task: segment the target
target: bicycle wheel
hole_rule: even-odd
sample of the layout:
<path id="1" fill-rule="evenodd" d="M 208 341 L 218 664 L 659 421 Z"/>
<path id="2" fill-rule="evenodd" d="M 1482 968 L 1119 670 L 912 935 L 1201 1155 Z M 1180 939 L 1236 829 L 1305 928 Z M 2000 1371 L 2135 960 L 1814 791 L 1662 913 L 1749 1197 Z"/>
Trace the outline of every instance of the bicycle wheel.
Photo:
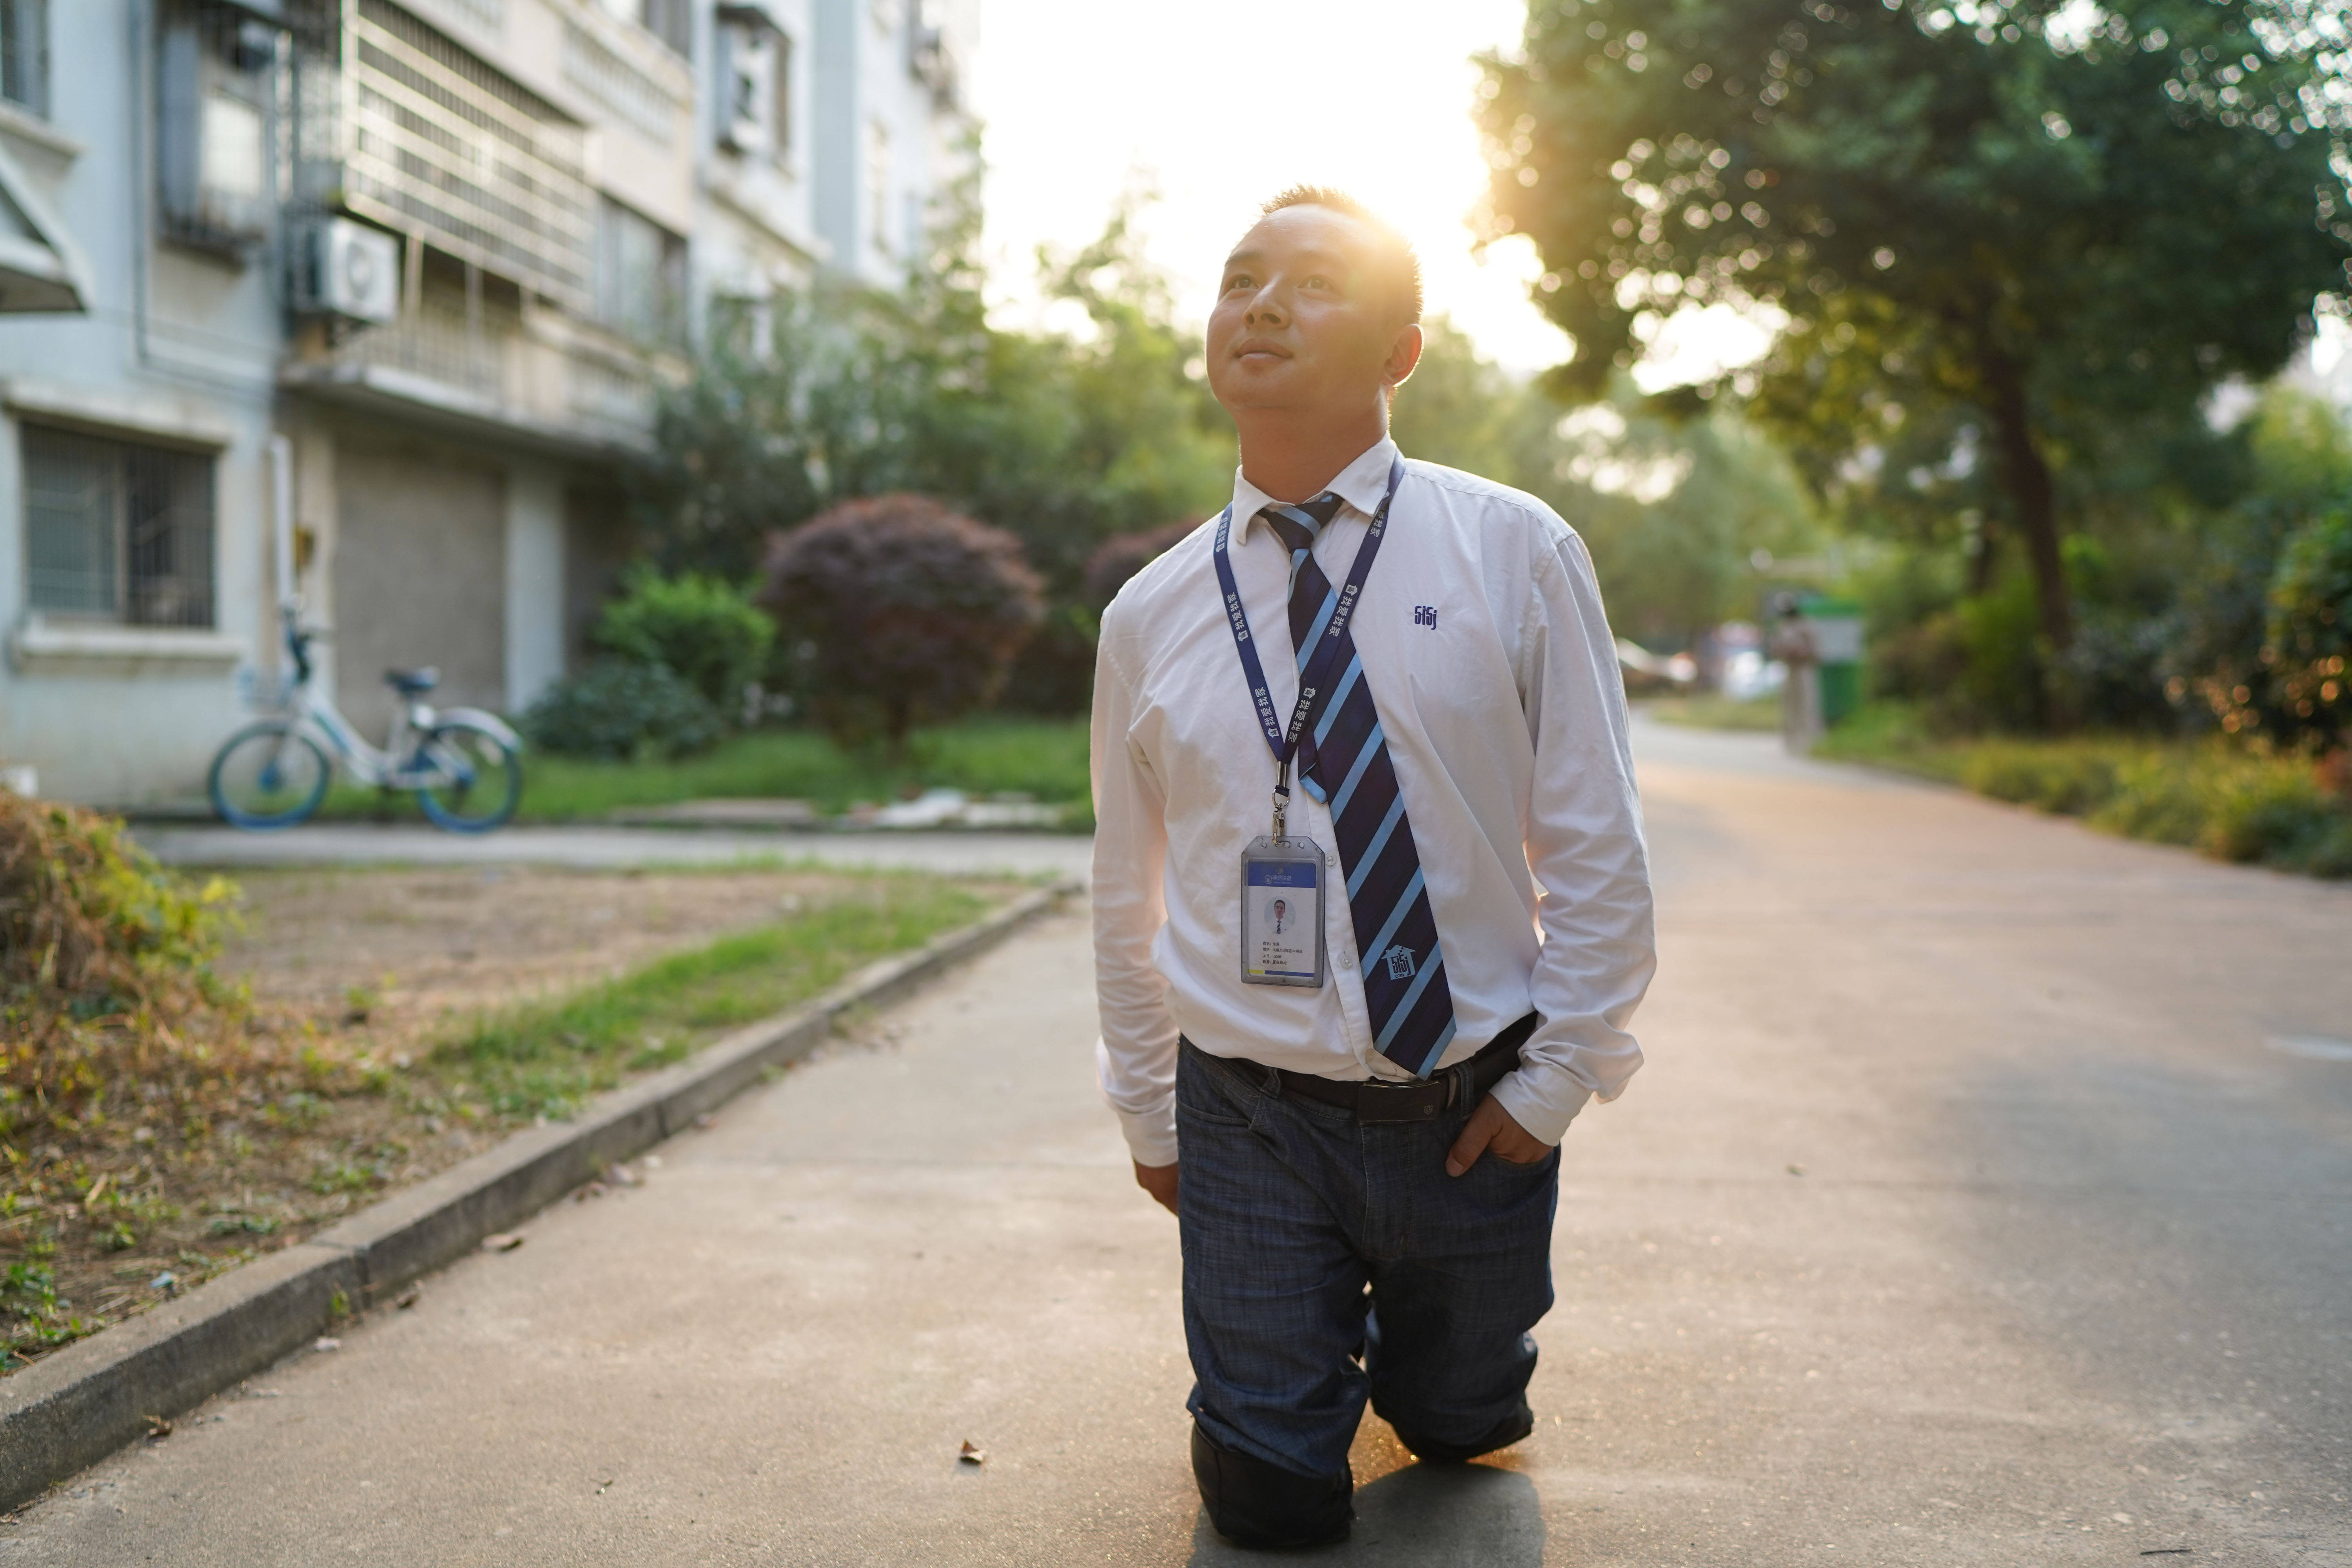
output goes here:
<path id="1" fill-rule="evenodd" d="M 433 779 L 418 787 L 419 804 L 428 819 L 447 831 L 472 833 L 486 832 L 507 823 L 518 806 L 522 785 L 521 763 L 516 752 L 496 734 L 463 721 L 438 725 L 425 736 L 419 746 L 420 771 L 429 770 Z"/>
<path id="2" fill-rule="evenodd" d="M 331 768 L 320 747 L 286 721 L 273 720 L 255 723 L 231 736 L 215 756 L 207 773 L 207 794 L 221 820 L 240 828 L 262 830 L 288 827 L 302 822 L 316 811 L 331 783 Z"/>

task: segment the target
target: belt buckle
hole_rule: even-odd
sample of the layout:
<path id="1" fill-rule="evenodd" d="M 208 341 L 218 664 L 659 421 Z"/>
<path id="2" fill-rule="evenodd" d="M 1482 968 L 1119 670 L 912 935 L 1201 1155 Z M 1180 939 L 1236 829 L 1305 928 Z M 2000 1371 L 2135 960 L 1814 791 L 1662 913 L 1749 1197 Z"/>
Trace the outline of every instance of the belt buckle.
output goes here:
<path id="1" fill-rule="evenodd" d="M 1359 1085 L 1357 1112 L 1360 1122 L 1375 1125 L 1412 1123 L 1434 1119 L 1444 1108 L 1444 1101 L 1428 1105 L 1425 1091 L 1437 1087 L 1434 1083 L 1392 1084 L 1368 1082 Z M 1386 1110 L 1375 1115 L 1370 1109 L 1385 1098 L 1391 1098 L 1395 1113 Z"/>

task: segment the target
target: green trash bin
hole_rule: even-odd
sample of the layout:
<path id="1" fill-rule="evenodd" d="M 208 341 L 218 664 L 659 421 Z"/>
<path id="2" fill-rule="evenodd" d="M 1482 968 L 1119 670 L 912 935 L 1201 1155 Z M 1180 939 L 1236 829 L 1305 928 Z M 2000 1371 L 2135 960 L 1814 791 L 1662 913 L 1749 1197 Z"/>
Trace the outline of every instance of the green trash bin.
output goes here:
<path id="1" fill-rule="evenodd" d="M 1818 660 L 1814 671 L 1820 700 L 1819 710 L 1824 726 L 1834 727 L 1860 708 L 1863 699 L 1864 638 L 1863 607 L 1857 602 L 1809 594 L 1799 601 L 1798 609 L 1812 637 Z"/>

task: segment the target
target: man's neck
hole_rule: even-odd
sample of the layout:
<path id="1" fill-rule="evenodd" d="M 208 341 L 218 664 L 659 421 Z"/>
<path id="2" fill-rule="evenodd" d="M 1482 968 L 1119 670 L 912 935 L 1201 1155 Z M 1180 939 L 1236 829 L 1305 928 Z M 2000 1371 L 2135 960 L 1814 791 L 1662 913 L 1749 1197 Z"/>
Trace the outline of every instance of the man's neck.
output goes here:
<path id="1" fill-rule="evenodd" d="M 1236 416 L 1244 478 L 1270 499 L 1288 502 L 1305 501 L 1325 491 L 1349 465 L 1388 436 L 1384 404 L 1352 416 L 1335 417 L 1327 410 L 1251 410 Z"/>

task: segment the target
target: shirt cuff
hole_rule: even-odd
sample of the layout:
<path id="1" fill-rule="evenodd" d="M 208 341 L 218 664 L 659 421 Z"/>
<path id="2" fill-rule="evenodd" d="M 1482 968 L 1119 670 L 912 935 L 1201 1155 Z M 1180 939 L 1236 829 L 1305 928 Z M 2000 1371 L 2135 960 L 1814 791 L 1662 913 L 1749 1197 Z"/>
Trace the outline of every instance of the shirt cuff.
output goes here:
<path id="1" fill-rule="evenodd" d="M 1532 1071 L 1525 1063 L 1498 1080 L 1490 1093 L 1525 1131 L 1546 1145 L 1559 1145 L 1573 1120 L 1591 1097 L 1591 1091 L 1564 1070 L 1546 1065 Z"/>
<path id="2" fill-rule="evenodd" d="M 1172 1091 L 1153 1110 L 1134 1113 L 1114 1108 L 1134 1161 L 1140 1165 L 1158 1167 L 1179 1163 L 1179 1148 L 1174 1112 L 1174 1096 Z"/>

